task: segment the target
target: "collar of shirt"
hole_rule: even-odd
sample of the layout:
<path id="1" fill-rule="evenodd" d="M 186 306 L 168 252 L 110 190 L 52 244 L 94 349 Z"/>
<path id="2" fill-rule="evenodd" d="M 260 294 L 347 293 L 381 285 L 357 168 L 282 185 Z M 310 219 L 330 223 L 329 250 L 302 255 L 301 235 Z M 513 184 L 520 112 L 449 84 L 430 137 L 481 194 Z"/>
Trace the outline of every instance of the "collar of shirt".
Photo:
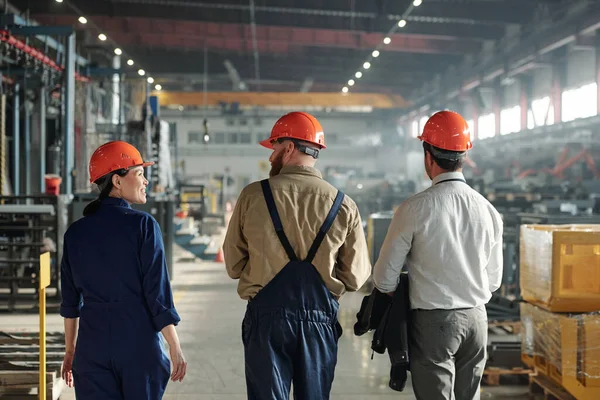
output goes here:
<path id="1" fill-rule="evenodd" d="M 443 181 L 451 179 L 458 179 L 465 180 L 464 176 L 462 172 L 450 172 L 446 173 L 443 173 L 437 176 L 433 179 L 432 184 L 435 185 Z"/>
<path id="2" fill-rule="evenodd" d="M 304 175 L 315 176 L 322 179 L 322 175 L 319 170 L 313 167 L 305 166 L 284 166 L 280 172 L 281 175 L 290 174 L 299 174 Z"/>
<path id="3" fill-rule="evenodd" d="M 101 200 L 103 205 L 116 206 L 124 207 L 127 208 L 131 208 L 130 204 L 126 201 L 120 198 L 110 197 L 106 197 Z"/>

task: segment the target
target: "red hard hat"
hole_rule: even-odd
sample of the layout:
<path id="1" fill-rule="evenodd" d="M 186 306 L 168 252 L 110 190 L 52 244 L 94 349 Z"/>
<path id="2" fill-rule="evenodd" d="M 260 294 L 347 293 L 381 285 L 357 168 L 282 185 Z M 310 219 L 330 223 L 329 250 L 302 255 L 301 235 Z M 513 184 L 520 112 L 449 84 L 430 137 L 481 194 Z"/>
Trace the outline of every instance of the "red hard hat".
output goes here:
<path id="1" fill-rule="evenodd" d="M 122 169 L 128 169 L 137 166 L 141 166 L 145 167 L 153 165 L 155 162 L 144 162 L 140 153 L 134 146 L 126 142 L 120 141 L 112 141 L 102 145 L 96 149 L 91 158 L 89 164 L 90 182 L 93 182 L 109 173 Z"/>
<path id="2" fill-rule="evenodd" d="M 449 151 L 462 152 L 466 151 L 472 148 L 472 144 L 470 136 L 470 129 L 468 124 L 462 116 L 455 112 L 446 110 L 437 112 L 429 118 L 424 127 L 422 135 L 417 138 L 438 148 Z"/>
<path id="3" fill-rule="evenodd" d="M 283 116 L 277 121 L 272 129 L 271 134 L 269 138 L 260 142 L 261 145 L 269 149 L 273 149 L 272 143 L 278 139 L 283 138 L 297 139 L 314 144 L 322 148 L 326 148 L 324 138 L 324 134 L 322 126 L 314 116 L 304 112 L 292 112 Z"/>

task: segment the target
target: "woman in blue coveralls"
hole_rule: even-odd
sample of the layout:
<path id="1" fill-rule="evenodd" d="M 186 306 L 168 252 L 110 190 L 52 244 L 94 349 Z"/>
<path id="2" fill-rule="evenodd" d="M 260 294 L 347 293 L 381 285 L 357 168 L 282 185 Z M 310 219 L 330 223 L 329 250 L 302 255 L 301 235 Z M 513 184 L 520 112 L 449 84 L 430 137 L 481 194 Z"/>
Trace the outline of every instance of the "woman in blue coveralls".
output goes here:
<path id="1" fill-rule="evenodd" d="M 161 231 L 155 219 L 149 214 L 132 209 L 129 205 L 146 203 L 146 189 L 148 182 L 144 176 L 144 168 L 154 163 L 144 161 L 136 148 L 126 142 L 114 141 L 100 146 L 91 157 L 89 168 L 91 182 L 97 184 L 101 191 L 99 197 L 85 208 L 83 218 L 73 223 L 65 233 L 63 256 L 61 268 L 62 298 L 60 313 L 65 319 L 65 333 L 66 349 L 62 375 L 69 386 L 75 386 L 77 400 L 162 399 L 169 379 L 170 365 L 160 334 L 168 341 L 173 370 L 171 377 L 173 381 L 182 381 L 186 373 L 186 363 L 175 328 L 180 318 L 174 306 L 165 257 Z"/>

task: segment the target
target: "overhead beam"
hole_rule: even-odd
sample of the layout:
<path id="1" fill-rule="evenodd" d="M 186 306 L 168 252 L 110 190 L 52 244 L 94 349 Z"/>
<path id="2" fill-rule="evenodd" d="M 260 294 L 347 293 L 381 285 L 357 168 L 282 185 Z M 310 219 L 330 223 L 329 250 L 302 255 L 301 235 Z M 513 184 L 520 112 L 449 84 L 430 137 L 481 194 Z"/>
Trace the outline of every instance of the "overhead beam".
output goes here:
<path id="1" fill-rule="evenodd" d="M 423 11 L 423 15 L 430 18 L 438 18 L 430 22 L 437 23 L 472 24 L 487 25 L 519 22 L 526 18 L 523 14 L 531 11 L 533 7 L 522 0 L 513 0 L 508 8 L 505 3 L 479 2 L 470 2 L 467 7 L 456 7 L 456 4 L 442 4 L 438 1 L 429 1 L 417 11 Z M 400 2 L 390 2 L 387 13 L 382 15 L 376 12 L 362 11 L 359 3 L 356 10 L 330 9 L 318 9 L 305 7 L 255 6 L 256 12 L 261 14 L 303 16 L 310 18 L 323 17 L 330 19 L 336 19 L 374 20 L 384 18 L 390 21 L 396 21 L 401 18 L 406 6 Z M 225 13 L 239 11 L 247 14 L 250 10 L 250 6 L 242 4 L 231 4 L 192 0 L 180 0 L 172 2 L 167 2 L 163 0 L 111 0 L 112 3 L 161 7 L 168 7 L 174 10 L 185 8 L 189 9 L 210 10 L 220 10 Z M 473 17 L 474 13 L 482 18 Z"/>
<path id="2" fill-rule="evenodd" d="M 186 91 L 185 86 L 192 86 L 195 90 L 202 91 L 202 77 L 199 73 L 195 76 L 190 74 L 160 74 L 152 73 L 156 83 L 160 83 L 165 91 Z M 413 80 L 404 80 L 396 82 L 387 82 L 386 85 L 363 82 L 353 90 L 353 92 L 376 93 L 390 94 L 407 92 L 419 86 L 419 81 Z M 278 79 L 261 79 L 261 85 L 268 87 L 267 92 L 296 92 L 303 82 L 289 77 Z M 228 76 L 214 75 L 210 75 L 208 80 L 210 89 L 215 92 L 231 90 L 231 82 Z M 342 82 L 338 79 L 334 81 L 315 81 L 310 89 L 316 92 L 339 92 Z M 257 82 L 253 79 L 245 79 L 244 84 L 248 87 L 243 91 L 253 91 L 252 89 L 257 86 Z"/>
<path id="3" fill-rule="evenodd" d="M 172 105 L 195 106 L 201 106 L 205 104 L 217 106 L 223 102 L 228 103 L 236 102 L 243 106 L 295 106 L 299 107 L 308 106 L 334 107 L 353 106 L 370 106 L 374 108 L 388 109 L 393 108 L 404 108 L 410 105 L 402 96 L 367 93 L 351 93 L 347 94 L 335 93 L 300 93 L 296 92 L 290 93 L 258 92 L 210 92 L 205 94 L 201 92 L 174 92 L 163 91 L 152 93 L 159 98 L 159 104 L 166 106 Z"/>
<path id="4" fill-rule="evenodd" d="M 169 19 L 133 18 L 97 16 L 94 23 L 102 28 L 109 37 L 123 46 L 166 48 L 175 48 L 193 50 L 203 50 L 205 43 L 209 50 L 253 52 L 252 43 L 248 40 L 252 35 L 252 30 L 249 24 L 220 23 L 176 20 Z M 280 27 L 280 26 L 256 26 L 256 46 L 259 53 L 292 53 L 303 47 L 345 48 L 359 50 L 371 50 L 381 44 L 385 35 L 381 33 L 359 32 L 344 30 Z M 463 39 L 451 36 L 433 36 L 418 34 L 393 34 L 391 44 L 384 46 L 384 51 L 434 54 L 455 54 L 474 53 L 481 50 L 481 44 L 479 40 Z M 74 22 L 72 16 L 35 16 L 49 24 L 61 25 Z"/>
<path id="5" fill-rule="evenodd" d="M 261 69 L 284 71 L 290 69 L 301 72 L 309 70 L 308 74 L 300 76 L 298 80 L 311 76 L 317 78 L 313 73 L 320 72 L 331 72 L 338 75 L 345 72 L 353 74 L 365 61 L 365 53 L 351 50 L 337 51 L 333 49 L 321 49 L 307 48 L 292 54 L 265 54 L 261 56 Z M 373 62 L 372 71 L 381 70 L 373 73 L 381 76 L 388 75 L 406 76 L 410 74 L 425 75 L 431 76 L 440 71 L 443 65 L 459 62 L 461 56 L 419 54 L 408 57 L 403 53 L 389 53 Z M 200 51 L 185 51 L 169 49 L 161 49 L 141 48 L 134 51 L 135 60 L 144 65 L 152 65 L 152 74 L 163 73 L 171 73 L 194 74 L 202 71 L 203 55 Z M 252 57 L 250 53 L 242 54 L 232 52 L 223 54 L 212 51 L 208 53 L 209 71 L 226 73 L 222 64 L 228 59 L 237 69 L 241 75 L 243 70 L 248 71 L 252 66 Z M 252 75 L 245 74 L 243 78 L 248 78 Z"/>

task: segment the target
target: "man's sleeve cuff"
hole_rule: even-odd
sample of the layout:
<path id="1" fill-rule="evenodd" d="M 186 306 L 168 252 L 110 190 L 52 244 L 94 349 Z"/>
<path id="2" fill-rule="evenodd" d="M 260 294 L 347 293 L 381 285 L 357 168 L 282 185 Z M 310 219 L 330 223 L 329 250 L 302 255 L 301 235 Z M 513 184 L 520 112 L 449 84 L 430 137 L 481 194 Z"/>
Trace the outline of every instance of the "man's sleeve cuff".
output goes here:
<path id="1" fill-rule="evenodd" d="M 153 316 L 153 321 L 156 328 L 159 332 L 165 327 L 172 324 L 176 326 L 181 320 L 175 308 L 171 308 L 164 311 L 154 317 Z"/>

